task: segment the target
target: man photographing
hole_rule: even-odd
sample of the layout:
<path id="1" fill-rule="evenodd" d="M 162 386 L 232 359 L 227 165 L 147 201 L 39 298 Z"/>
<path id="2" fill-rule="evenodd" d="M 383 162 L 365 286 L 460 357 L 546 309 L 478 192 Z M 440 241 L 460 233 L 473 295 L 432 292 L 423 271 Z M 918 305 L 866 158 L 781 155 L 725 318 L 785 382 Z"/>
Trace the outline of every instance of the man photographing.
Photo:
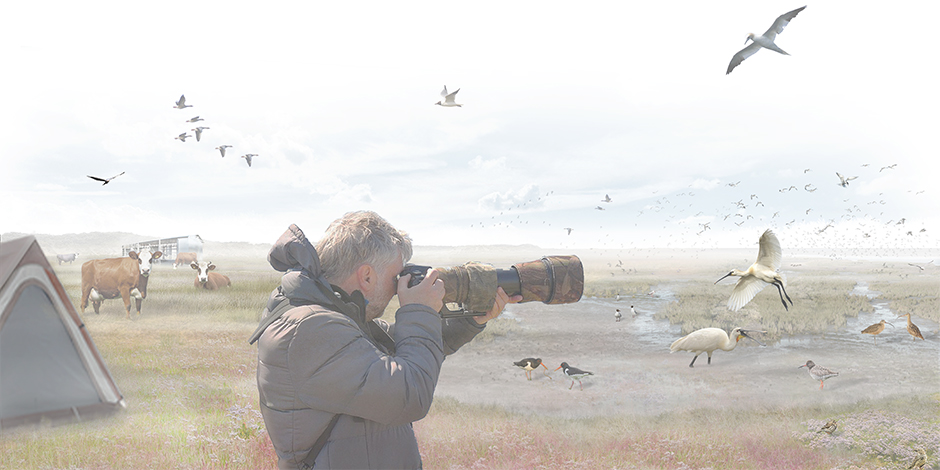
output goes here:
<path id="1" fill-rule="evenodd" d="M 478 334 L 489 320 L 497 317 L 507 304 L 523 300 L 521 295 L 510 297 L 499 287 L 493 307 L 484 316 L 441 319 L 445 287 L 436 270 L 429 271 L 423 282 L 408 288 L 411 275 L 397 276 L 412 254 L 411 239 L 372 211 L 350 212 L 332 223 L 315 249 L 298 227 L 293 224 L 271 248 L 267 259 L 276 270 L 286 272 L 279 287 L 271 295 L 258 330 L 251 339 L 260 343 L 257 376 L 262 416 L 278 456 L 278 468 L 421 468 L 421 460 L 411 423 L 427 415 L 445 355 L 451 354 Z M 390 300 L 397 293 L 400 305 L 393 326 L 380 319 Z"/>

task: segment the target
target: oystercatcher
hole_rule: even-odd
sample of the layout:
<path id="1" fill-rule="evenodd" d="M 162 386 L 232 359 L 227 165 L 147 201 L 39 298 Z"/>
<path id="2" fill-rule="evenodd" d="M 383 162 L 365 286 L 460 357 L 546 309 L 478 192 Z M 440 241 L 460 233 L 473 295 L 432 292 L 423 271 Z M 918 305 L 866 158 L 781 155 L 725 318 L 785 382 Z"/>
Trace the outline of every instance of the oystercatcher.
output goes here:
<path id="1" fill-rule="evenodd" d="M 541 358 L 526 358 L 521 360 L 513 363 L 514 365 L 519 367 L 525 370 L 526 376 L 528 380 L 531 380 L 530 372 L 535 369 L 540 365 L 547 371 L 547 367 L 543 364 Z M 548 375 L 543 372 L 543 375 Z"/>
<path id="2" fill-rule="evenodd" d="M 580 369 L 572 367 L 566 362 L 562 362 L 560 366 L 554 370 L 558 370 L 559 369 L 563 369 L 563 373 L 572 380 L 569 390 L 573 387 L 573 384 L 576 379 L 579 383 L 580 390 L 583 390 L 583 384 L 581 383 L 581 379 L 593 374 L 592 372 L 584 371 Z"/>
<path id="3" fill-rule="evenodd" d="M 812 360 L 808 360 L 805 364 L 798 367 L 798 368 L 807 367 L 809 373 L 813 379 L 820 381 L 820 389 L 823 389 L 823 381 L 829 378 L 838 376 L 840 373 L 815 364 Z"/>

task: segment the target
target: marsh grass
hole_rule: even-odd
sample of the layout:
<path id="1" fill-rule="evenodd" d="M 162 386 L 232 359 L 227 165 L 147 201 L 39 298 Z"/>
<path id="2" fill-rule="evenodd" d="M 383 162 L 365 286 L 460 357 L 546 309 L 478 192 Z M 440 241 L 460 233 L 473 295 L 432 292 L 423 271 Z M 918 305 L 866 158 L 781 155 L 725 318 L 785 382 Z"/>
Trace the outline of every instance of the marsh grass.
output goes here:
<path id="1" fill-rule="evenodd" d="M 847 278 L 817 275 L 803 275 L 787 283 L 787 292 L 793 301 L 788 310 L 783 307 L 776 289 L 772 286 L 767 287 L 738 312 L 732 312 L 726 306 L 734 286 L 732 282 L 716 284 L 706 281 L 690 281 L 677 285 L 675 291 L 676 301 L 669 304 L 660 312 L 656 314 L 656 318 L 667 319 L 672 323 L 681 324 L 683 333 L 688 333 L 704 327 L 720 327 L 729 330 L 737 326 L 765 330 L 769 333 L 761 337 L 772 341 L 784 335 L 823 332 L 828 329 L 845 325 L 847 317 L 855 317 L 862 312 L 873 312 L 873 307 L 865 296 L 851 295 L 856 282 Z"/>
<path id="2" fill-rule="evenodd" d="M 879 298 L 890 302 L 890 309 L 899 314 L 911 313 L 915 317 L 925 318 L 940 323 L 940 279 L 929 277 L 910 278 L 895 282 L 876 281 L 870 283 L 869 288 L 880 293 Z"/>
<path id="3" fill-rule="evenodd" d="M 464 404 L 448 398 L 436 398 L 428 417 L 415 424 L 425 466 L 429 468 L 450 469 L 627 468 L 648 469 L 672 468 L 751 469 L 793 469 L 880 468 L 884 464 L 876 456 L 859 448 L 825 447 L 811 444 L 800 434 L 809 425 L 814 426 L 821 416 L 827 418 L 851 414 L 878 413 L 883 403 L 864 403 L 861 411 L 853 405 L 851 409 L 805 408 L 760 411 L 728 410 L 722 411 L 706 410 L 668 414 L 640 421 L 628 416 L 620 416 L 568 419 L 510 413 L 500 407 Z M 917 401 L 889 403 L 897 420 L 904 420 L 907 429 L 915 429 L 922 434 L 932 432 L 937 426 L 928 421 L 905 418 L 917 410 L 936 416 L 940 409 L 936 401 Z M 922 445 L 931 445 L 929 438 L 924 437 Z M 869 436 L 873 443 L 878 436 Z"/>
<path id="4" fill-rule="evenodd" d="M 583 296 L 588 297 L 592 297 L 611 298 L 617 295 L 626 296 L 632 296 L 648 293 L 653 286 L 661 282 L 652 277 L 646 276 L 619 275 L 613 276 L 609 275 L 605 276 L 595 272 L 586 272 Z"/>

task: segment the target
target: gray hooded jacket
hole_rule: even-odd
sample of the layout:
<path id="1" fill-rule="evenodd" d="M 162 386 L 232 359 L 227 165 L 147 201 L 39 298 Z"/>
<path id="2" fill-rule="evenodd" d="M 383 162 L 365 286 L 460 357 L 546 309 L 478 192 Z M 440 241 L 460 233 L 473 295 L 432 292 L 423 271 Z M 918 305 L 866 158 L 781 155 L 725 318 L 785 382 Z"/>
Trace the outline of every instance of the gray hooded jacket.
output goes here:
<path id="1" fill-rule="evenodd" d="M 257 376 L 262 416 L 278 456 L 280 469 L 303 468 L 303 462 L 335 414 L 341 415 L 315 462 L 314 468 L 421 468 L 421 460 L 411 423 L 424 417 L 428 412 L 444 357 L 468 342 L 484 328 L 469 318 L 442 320 L 436 311 L 419 304 L 404 305 L 397 312 L 394 326 L 380 320 L 366 323 L 361 295 L 358 291 L 350 295 L 327 295 L 329 283 L 322 275 L 318 255 L 297 225 L 291 225 L 270 250 L 268 260 L 274 269 L 287 272 L 278 288 L 272 293 L 263 316 L 267 316 L 281 303 L 287 301 L 294 306 L 266 328 L 260 337 Z"/>

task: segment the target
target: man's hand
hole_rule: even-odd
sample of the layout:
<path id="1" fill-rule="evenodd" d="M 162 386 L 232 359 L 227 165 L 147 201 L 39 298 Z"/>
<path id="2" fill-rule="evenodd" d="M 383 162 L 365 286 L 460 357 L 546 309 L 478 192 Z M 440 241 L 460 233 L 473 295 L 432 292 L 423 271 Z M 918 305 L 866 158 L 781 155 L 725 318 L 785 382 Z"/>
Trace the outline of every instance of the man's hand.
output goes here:
<path id="1" fill-rule="evenodd" d="M 499 316 L 508 303 L 518 303 L 523 299 L 523 295 L 517 295 L 510 297 L 505 292 L 502 287 L 498 287 L 496 297 L 493 308 L 484 316 L 477 316 L 473 317 L 478 324 L 485 324 L 486 322 Z"/>
<path id="2" fill-rule="evenodd" d="M 439 273 L 436 269 L 432 269 L 428 273 L 424 280 L 420 283 L 412 288 L 408 288 L 408 283 L 411 278 L 411 274 L 401 277 L 398 281 L 397 291 L 400 305 L 403 306 L 410 304 L 419 304 L 427 306 L 437 312 L 441 310 L 443 306 L 443 298 L 445 293 L 445 289 L 443 280 L 438 279 Z"/>

